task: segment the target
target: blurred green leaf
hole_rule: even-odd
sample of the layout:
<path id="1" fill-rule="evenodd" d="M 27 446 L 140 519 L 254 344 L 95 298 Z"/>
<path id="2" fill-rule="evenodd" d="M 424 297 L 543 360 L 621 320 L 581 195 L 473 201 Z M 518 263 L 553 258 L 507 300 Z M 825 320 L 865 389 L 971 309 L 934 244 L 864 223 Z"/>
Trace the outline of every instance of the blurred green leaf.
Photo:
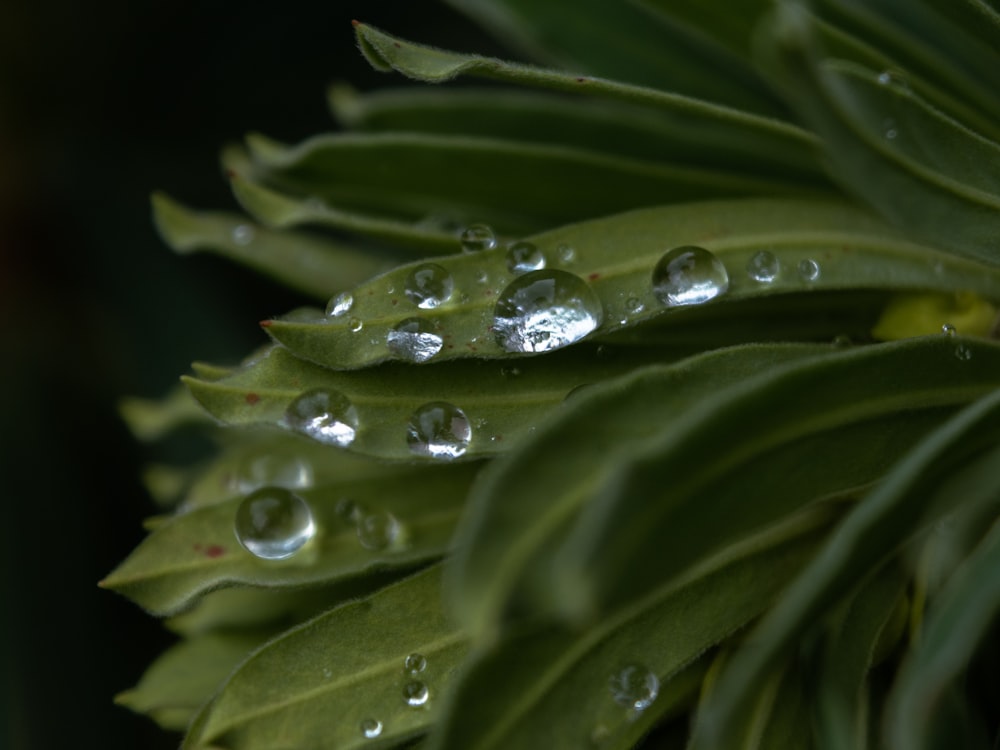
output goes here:
<path id="1" fill-rule="evenodd" d="M 390 747 L 426 732 L 437 714 L 440 698 L 467 649 L 464 639 L 442 615 L 439 603 L 440 571 L 436 567 L 380 591 L 370 597 L 337 608 L 303 624 L 272 640 L 239 667 L 193 724 L 183 747 L 200 748 L 213 744 L 236 750 L 284 750 L 290 747 L 346 750 L 363 747 Z M 405 667 L 406 656 L 417 653 L 425 659 L 425 667 L 412 675 Z M 423 704 L 409 705 L 405 695 L 420 695 L 417 687 L 406 693 L 411 683 L 419 683 L 429 692 Z M 379 722 L 377 741 L 365 737 L 362 721 Z"/>
<path id="2" fill-rule="evenodd" d="M 121 399 L 119 406 L 119 413 L 136 439 L 145 442 L 152 442 L 160 439 L 179 427 L 194 424 L 209 425 L 211 421 L 205 411 L 184 387 L 178 386 L 169 391 L 163 398 L 155 399 L 128 397 Z"/>
<path id="3" fill-rule="evenodd" d="M 636 0 L 637 4 L 655 10 L 680 27 L 702 35 L 727 49 L 733 54 L 745 61 L 750 60 L 753 20 L 760 18 L 772 5 L 771 0 L 730 0 L 726 4 L 707 2 L 700 0 Z"/>

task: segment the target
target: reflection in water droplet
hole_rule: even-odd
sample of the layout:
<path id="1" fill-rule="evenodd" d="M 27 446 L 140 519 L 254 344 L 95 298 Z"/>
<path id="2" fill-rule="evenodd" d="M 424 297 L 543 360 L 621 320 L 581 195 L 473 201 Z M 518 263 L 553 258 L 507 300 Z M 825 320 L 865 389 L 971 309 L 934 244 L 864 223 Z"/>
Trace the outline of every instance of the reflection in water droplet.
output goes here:
<path id="1" fill-rule="evenodd" d="M 403 698 L 408 705 L 416 707 L 425 705 L 429 698 L 429 689 L 425 683 L 418 681 L 412 681 L 403 686 Z"/>
<path id="2" fill-rule="evenodd" d="M 440 352 L 443 345 L 443 339 L 433 331 L 431 324 L 422 319 L 414 317 L 401 321 L 387 334 L 387 348 L 395 357 L 408 361 L 418 363 L 425 362 Z"/>
<path id="3" fill-rule="evenodd" d="M 251 243 L 254 239 L 256 234 L 255 230 L 252 226 L 245 224 L 240 224 L 233 228 L 231 236 L 234 243 L 238 245 L 245 246 Z"/>
<path id="4" fill-rule="evenodd" d="M 953 337 L 957 335 L 957 331 L 954 325 L 947 323 L 943 324 L 941 329 L 943 334 L 949 337 Z"/>
<path id="5" fill-rule="evenodd" d="M 557 246 L 557 252 L 559 259 L 562 263 L 569 264 L 573 263 L 576 259 L 576 250 L 571 246 L 567 244 L 561 244 Z"/>
<path id="6" fill-rule="evenodd" d="M 358 425 L 357 411 L 346 396 L 332 389 L 315 389 L 304 393 L 291 402 L 286 411 L 284 421 L 288 427 L 319 442 L 346 448 L 354 441 Z"/>
<path id="7" fill-rule="evenodd" d="M 472 224 L 463 231 L 460 238 L 462 248 L 466 253 L 479 252 L 493 249 L 497 244 L 496 236 L 493 230 L 490 226 L 483 224 Z"/>
<path id="8" fill-rule="evenodd" d="M 972 351 L 968 346 L 961 344 L 955 348 L 955 354 L 956 358 L 962 361 L 968 361 L 972 359 L 973 355 Z"/>
<path id="9" fill-rule="evenodd" d="M 515 274 L 522 274 L 543 269 L 547 263 L 544 254 L 532 243 L 524 241 L 513 243 L 508 249 L 506 255 L 506 262 L 508 270 Z"/>
<path id="10" fill-rule="evenodd" d="M 821 268 L 817 261 L 810 259 L 803 259 L 798 266 L 798 272 L 800 277 L 805 281 L 812 282 L 819 279 L 821 272 Z"/>
<path id="11" fill-rule="evenodd" d="M 341 317 L 350 311 L 354 303 L 353 295 L 349 292 L 343 292 L 330 299 L 326 308 L 326 315 L 329 317 Z"/>
<path id="12" fill-rule="evenodd" d="M 416 653 L 412 653 L 405 658 L 404 663 L 404 671 L 409 674 L 415 676 L 424 671 L 427 665 L 426 659 L 422 654 Z"/>
<path id="13" fill-rule="evenodd" d="M 599 326 L 603 317 L 601 303 L 588 285 L 580 278 L 568 272 L 559 270 L 542 270 L 528 273 L 515 279 L 500 294 L 495 305 L 493 328 L 497 343 L 507 352 L 544 352 L 560 348 L 580 340 Z"/>
<path id="14" fill-rule="evenodd" d="M 348 322 L 348 326 L 351 331 L 356 333 L 361 331 L 363 327 L 363 321 L 358 318 L 351 318 Z"/>
<path id="15" fill-rule="evenodd" d="M 261 559 L 276 560 L 288 558 L 304 546 L 313 536 L 316 529 L 311 510 L 305 500 L 283 488 L 266 487 L 256 491 L 245 498 L 237 509 L 234 526 L 236 536 L 240 544 L 252 554 Z"/>
<path id="16" fill-rule="evenodd" d="M 383 726 L 382 722 L 374 718 L 367 718 L 361 721 L 360 728 L 363 736 L 370 739 L 380 736 L 383 730 Z"/>
<path id="17" fill-rule="evenodd" d="M 654 268 L 652 277 L 653 289 L 658 299 L 668 307 L 700 304 L 708 301 L 726 292 L 729 287 L 729 278 L 725 267 L 717 257 L 706 249 L 695 246 L 682 246 L 673 249 L 664 254 Z"/>
<path id="18" fill-rule="evenodd" d="M 640 711 L 646 709 L 657 697 L 660 685 L 658 677 L 644 666 L 633 663 L 625 666 L 610 678 L 609 686 L 613 699 L 620 705 Z"/>
<path id="19" fill-rule="evenodd" d="M 363 515 L 357 523 L 357 534 L 360 542 L 366 549 L 375 550 L 383 550 L 389 547 L 396 541 L 400 534 L 401 526 L 398 520 L 390 513 L 386 511 L 377 511 Z"/>
<path id="20" fill-rule="evenodd" d="M 776 256 L 769 251 L 764 250 L 755 253 L 748 262 L 746 269 L 749 276 L 752 280 L 762 283 L 770 283 L 776 279 L 780 270 L 780 264 Z"/>
<path id="21" fill-rule="evenodd" d="M 454 290 L 454 283 L 452 277 L 448 271 L 439 265 L 431 263 L 427 263 L 419 266 L 412 271 L 405 282 L 404 291 L 407 298 L 422 309 L 430 309 L 438 307 L 450 298 Z"/>
<path id="22" fill-rule="evenodd" d="M 311 464 L 300 458 L 269 454 L 246 457 L 237 468 L 235 485 L 238 492 L 246 494 L 264 486 L 274 486 L 289 489 L 297 489 L 311 486 L 313 482 L 313 470 Z"/>
<path id="23" fill-rule="evenodd" d="M 410 451 L 416 455 L 445 459 L 454 459 L 464 454 L 468 447 L 472 432 L 469 420 L 462 410 L 448 402 L 432 402 L 422 406 L 411 416 L 407 428 L 407 441 Z"/>

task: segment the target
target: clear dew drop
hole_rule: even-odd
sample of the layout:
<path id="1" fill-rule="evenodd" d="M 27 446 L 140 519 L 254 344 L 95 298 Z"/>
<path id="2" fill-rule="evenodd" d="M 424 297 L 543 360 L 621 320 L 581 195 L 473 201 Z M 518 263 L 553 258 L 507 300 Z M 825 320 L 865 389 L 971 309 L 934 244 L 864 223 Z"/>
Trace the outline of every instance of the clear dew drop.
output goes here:
<path id="1" fill-rule="evenodd" d="M 255 239 L 256 233 L 255 229 L 251 226 L 246 224 L 240 224 L 233 228 L 231 235 L 233 243 L 243 246 L 249 245 Z"/>
<path id="2" fill-rule="evenodd" d="M 812 259 L 803 259 L 798 265 L 798 273 L 801 279 L 808 282 L 813 282 L 819 279 L 821 273 L 821 269 L 819 263 Z"/>
<path id="3" fill-rule="evenodd" d="M 412 681 L 403 686 L 403 697 L 406 703 L 411 706 L 416 707 L 425 705 L 429 699 L 430 693 L 426 684 L 420 681 Z"/>
<path id="4" fill-rule="evenodd" d="M 412 653 L 405 658 L 404 663 L 404 672 L 414 677 L 425 670 L 427 665 L 427 660 L 421 653 Z"/>
<path id="5" fill-rule="evenodd" d="M 464 251 L 468 253 L 480 252 L 490 250 L 496 247 L 497 241 L 494 230 L 489 226 L 485 224 L 472 224 L 465 229 L 461 234 L 460 239 L 461 246 Z"/>
<path id="6" fill-rule="evenodd" d="M 404 287 L 404 293 L 408 299 L 422 309 L 432 309 L 441 305 L 450 298 L 454 290 L 454 283 L 452 277 L 448 271 L 439 265 L 431 263 L 419 265 L 407 277 Z"/>
<path id="7" fill-rule="evenodd" d="M 390 352 L 397 358 L 411 362 L 420 363 L 427 361 L 439 353 L 443 345 L 443 338 L 435 333 L 430 323 L 422 319 L 414 317 L 401 321 L 387 334 L 386 344 Z"/>
<path id="8" fill-rule="evenodd" d="M 348 292 L 343 292 L 330 299 L 326 308 L 326 316 L 333 318 L 342 317 L 350 311 L 354 303 L 354 299 L 352 294 Z"/>
<path id="9" fill-rule="evenodd" d="M 953 324 L 944 323 L 941 328 L 942 334 L 949 337 L 955 337 L 957 334 L 957 330 Z"/>
<path id="10" fill-rule="evenodd" d="M 751 279 L 760 283 L 771 283 L 777 278 L 780 268 L 780 264 L 776 256 L 769 251 L 764 250 L 755 253 L 748 262 L 746 268 L 748 274 Z"/>
<path id="11" fill-rule="evenodd" d="M 561 244 L 557 246 L 557 252 L 559 260 L 563 263 L 570 264 L 575 261 L 577 256 L 575 248 L 567 244 Z"/>
<path id="12" fill-rule="evenodd" d="M 701 304 L 725 293 L 729 287 L 729 277 L 724 265 L 716 256 L 706 249 L 695 246 L 682 246 L 672 249 L 664 254 L 654 268 L 652 278 L 653 290 L 660 302 L 669 307 Z"/>
<path id="13" fill-rule="evenodd" d="M 386 511 L 376 511 L 361 516 L 357 523 L 357 535 L 360 542 L 366 549 L 379 551 L 387 549 L 394 544 L 400 535 L 401 525 L 394 515 Z"/>
<path id="14" fill-rule="evenodd" d="M 660 685 L 658 677 L 643 665 L 633 663 L 625 666 L 610 677 L 609 688 L 612 696 L 616 703 L 625 707 L 639 711 L 646 709 L 657 697 Z"/>
<path id="15" fill-rule="evenodd" d="M 877 80 L 880 85 L 888 87 L 893 86 L 904 89 L 909 87 L 907 81 L 903 73 L 897 70 L 888 69 L 879 73 Z"/>
<path id="16" fill-rule="evenodd" d="M 954 353 L 956 358 L 962 361 L 970 361 L 973 356 L 972 350 L 964 344 L 960 344 L 955 349 Z"/>
<path id="17" fill-rule="evenodd" d="M 882 127 L 883 136 L 888 140 L 895 140 L 898 135 L 898 129 L 895 121 L 891 118 L 887 118 L 883 120 Z"/>
<path id="18" fill-rule="evenodd" d="M 461 409 L 447 402 L 431 402 L 419 407 L 410 418 L 407 428 L 407 442 L 410 452 L 416 455 L 448 460 L 460 457 L 466 452 L 471 439 L 472 431 L 469 419 Z"/>
<path id="19" fill-rule="evenodd" d="M 348 322 L 349 330 L 356 333 L 361 331 L 363 328 L 363 321 L 356 317 L 352 317 Z"/>
<path id="20" fill-rule="evenodd" d="M 358 427 L 357 411 L 346 396 L 332 389 L 315 389 L 301 394 L 289 404 L 285 416 L 285 424 L 293 430 L 324 444 L 346 447 L 353 443 Z"/>
<path id="21" fill-rule="evenodd" d="M 508 270 L 512 273 L 517 275 L 539 270 L 545 268 L 546 264 L 545 256 L 539 248 L 532 243 L 525 241 L 519 241 L 509 247 L 506 254 L 506 262 Z"/>
<path id="22" fill-rule="evenodd" d="M 366 738 L 371 739 L 379 737 L 382 734 L 383 726 L 382 722 L 374 718 L 366 718 L 360 722 L 360 728 L 362 735 Z"/>
<path id="23" fill-rule="evenodd" d="M 265 487 L 252 493 L 243 500 L 236 512 L 234 528 L 237 539 L 241 545 L 256 557 L 268 560 L 278 560 L 290 557 L 303 547 L 314 535 L 316 528 L 311 509 L 304 499 L 283 488 Z"/>
<path id="24" fill-rule="evenodd" d="M 243 495 L 265 486 L 274 486 L 289 489 L 296 489 L 312 486 L 314 479 L 313 467 L 310 463 L 300 458 L 268 454 L 247 457 L 237 466 L 235 488 Z"/>
<path id="25" fill-rule="evenodd" d="M 493 328 L 497 343 L 507 352 L 546 352 L 569 345 L 587 336 L 601 324 L 603 315 L 600 301 L 587 284 L 574 274 L 559 270 L 542 270 L 528 273 L 515 279 L 499 295 L 494 310 Z"/>

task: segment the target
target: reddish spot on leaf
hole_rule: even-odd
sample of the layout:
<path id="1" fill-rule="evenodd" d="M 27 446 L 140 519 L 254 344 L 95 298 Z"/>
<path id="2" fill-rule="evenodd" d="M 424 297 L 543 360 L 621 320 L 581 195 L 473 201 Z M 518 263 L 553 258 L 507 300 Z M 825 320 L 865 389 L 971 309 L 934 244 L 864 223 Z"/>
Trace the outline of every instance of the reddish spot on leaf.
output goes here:
<path id="1" fill-rule="evenodd" d="M 225 176 L 230 179 L 235 179 L 238 175 L 236 171 L 232 169 L 228 168 L 225 171 Z"/>
<path id="2" fill-rule="evenodd" d="M 263 320 L 259 322 L 259 325 L 264 328 L 267 328 L 271 326 L 273 322 L 272 320 Z"/>
<path id="3" fill-rule="evenodd" d="M 256 404 L 260 401 L 260 396 L 253 392 L 248 392 L 245 397 L 246 403 L 252 406 Z"/>
<path id="4" fill-rule="evenodd" d="M 213 558 L 217 558 L 221 556 L 225 553 L 225 548 L 220 545 L 215 544 L 205 548 L 204 553 L 206 557 Z"/>
<path id="5" fill-rule="evenodd" d="M 593 281 L 599 278 L 600 274 L 595 272 L 588 275 L 588 280 Z"/>
<path id="6" fill-rule="evenodd" d="M 398 304 L 398 300 L 394 299 L 391 300 L 391 305 L 395 306 Z"/>
<path id="7" fill-rule="evenodd" d="M 399 42 L 395 42 L 393 43 L 396 48 L 400 48 L 401 46 L 401 44 Z"/>
<path id="8" fill-rule="evenodd" d="M 587 79 L 584 77 L 578 77 L 574 80 L 579 83 L 583 83 L 586 82 Z"/>
<path id="9" fill-rule="evenodd" d="M 445 348 L 449 349 L 453 349 L 454 347 L 454 345 L 452 344 L 447 344 Z"/>

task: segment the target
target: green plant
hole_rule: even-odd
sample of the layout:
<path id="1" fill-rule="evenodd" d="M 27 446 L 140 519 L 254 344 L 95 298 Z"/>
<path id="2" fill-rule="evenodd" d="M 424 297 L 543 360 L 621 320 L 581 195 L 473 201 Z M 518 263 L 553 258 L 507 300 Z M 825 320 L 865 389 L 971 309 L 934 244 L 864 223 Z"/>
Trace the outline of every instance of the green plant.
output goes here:
<path id="1" fill-rule="evenodd" d="M 159 230 L 177 251 L 216 250 L 330 304 L 262 322 L 273 342 L 235 368 L 196 363 L 185 388 L 156 403 L 130 399 L 122 409 L 139 438 L 153 440 L 189 422 L 214 436 L 220 449 L 204 466 L 150 468 L 147 485 L 171 514 L 150 521 L 151 535 L 103 584 L 132 598 L 183 636 L 119 701 L 186 735 L 186 748 L 660 748 L 988 748 L 998 735 L 995 618 L 1000 602 L 1000 347 L 994 340 L 1000 280 L 1000 10 L 984 0 L 736 2 L 451 0 L 530 56 L 571 74 L 428 48 L 355 23 L 360 49 L 376 68 L 435 83 L 466 75 L 504 84 L 487 88 L 407 89 L 363 95 L 335 86 L 330 106 L 350 133 L 318 137 L 290 148 L 256 135 L 222 155 L 238 201 L 253 217 L 192 212 L 164 196 L 153 198 Z"/>

